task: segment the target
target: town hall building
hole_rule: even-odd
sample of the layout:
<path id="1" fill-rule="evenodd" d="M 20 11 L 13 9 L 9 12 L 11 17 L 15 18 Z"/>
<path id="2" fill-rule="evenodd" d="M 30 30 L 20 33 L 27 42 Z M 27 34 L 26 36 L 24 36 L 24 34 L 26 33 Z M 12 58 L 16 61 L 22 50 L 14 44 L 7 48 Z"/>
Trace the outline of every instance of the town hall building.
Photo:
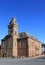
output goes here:
<path id="1" fill-rule="evenodd" d="M 30 35 L 26 32 L 18 33 L 18 26 L 17 22 L 15 18 L 12 18 L 10 21 L 9 25 L 8 26 L 8 35 L 5 36 L 1 41 L 1 57 L 16 57 L 16 58 L 24 56 L 25 57 L 31 57 L 40 56 L 42 53 L 42 45 L 40 41 L 36 38 Z M 29 30 L 30 30 L 30 29 L 29 28 Z"/>

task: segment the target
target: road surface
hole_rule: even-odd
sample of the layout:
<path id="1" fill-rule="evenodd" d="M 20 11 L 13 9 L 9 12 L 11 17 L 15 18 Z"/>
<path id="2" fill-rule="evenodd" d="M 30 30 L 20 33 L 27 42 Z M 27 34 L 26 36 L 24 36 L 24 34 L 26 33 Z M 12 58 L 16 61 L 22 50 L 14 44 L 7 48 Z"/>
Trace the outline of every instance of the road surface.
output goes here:
<path id="1" fill-rule="evenodd" d="M 40 57 L 38 58 L 31 58 L 33 59 L 29 58 L 17 58 L 19 59 L 11 58 L 0 58 L 0 65 L 45 65 L 45 57 Z"/>

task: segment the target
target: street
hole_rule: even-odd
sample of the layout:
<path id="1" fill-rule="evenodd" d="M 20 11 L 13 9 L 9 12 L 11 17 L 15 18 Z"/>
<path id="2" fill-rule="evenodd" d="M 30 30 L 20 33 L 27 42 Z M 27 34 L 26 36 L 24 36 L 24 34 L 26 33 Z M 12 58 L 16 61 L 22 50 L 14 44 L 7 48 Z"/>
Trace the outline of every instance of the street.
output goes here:
<path id="1" fill-rule="evenodd" d="M 45 65 L 45 58 L 43 57 L 41 58 L 17 58 L 19 59 L 11 58 L 0 58 L 0 65 Z"/>

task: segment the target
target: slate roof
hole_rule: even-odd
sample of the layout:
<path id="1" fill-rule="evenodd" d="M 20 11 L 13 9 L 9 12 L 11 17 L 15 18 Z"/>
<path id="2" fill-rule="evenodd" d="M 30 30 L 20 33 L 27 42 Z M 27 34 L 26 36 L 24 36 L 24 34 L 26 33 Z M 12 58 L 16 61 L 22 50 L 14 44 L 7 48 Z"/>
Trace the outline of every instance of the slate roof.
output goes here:
<path id="1" fill-rule="evenodd" d="M 11 35 L 7 35 L 1 40 L 3 41 L 8 39 L 12 36 Z"/>
<path id="2" fill-rule="evenodd" d="M 14 18 L 11 18 L 9 25 L 14 24 L 18 25 L 16 19 L 17 18 L 12 17 Z"/>
<path id="3" fill-rule="evenodd" d="M 20 32 L 22 33 L 18 33 L 18 38 L 20 39 L 21 38 L 25 38 L 29 37 L 29 34 L 25 32 Z"/>
<path id="4" fill-rule="evenodd" d="M 31 35 L 26 32 L 20 32 L 22 33 L 18 33 L 18 37 L 17 38 L 18 40 L 21 39 L 29 38 L 39 42 L 41 43 L 38 39 Z M 8 39 L 12 36 L 11 35 L 7 35 L 1 40 L 3 41 Z"/>
<path id="5" fill-rule="evenodd" d="M 18 34 L 18 38 L 27 38 L 38 39 L 32 36 L 26 32 L 22 32 Z"/>
<path id="6" fill-rule="evenodd" d="M 32 39 L 41 43 L 38 39 L 31 35 L 26 32 L 20 32 L 22 33 L 18 33 L 18 39 L 28 38 Z"/>

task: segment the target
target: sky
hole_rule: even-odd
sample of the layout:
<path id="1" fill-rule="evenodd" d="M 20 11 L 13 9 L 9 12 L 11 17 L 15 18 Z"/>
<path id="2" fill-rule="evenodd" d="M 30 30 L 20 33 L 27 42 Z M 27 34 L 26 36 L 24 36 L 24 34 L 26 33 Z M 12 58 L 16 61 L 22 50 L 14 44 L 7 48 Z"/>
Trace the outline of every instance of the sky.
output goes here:
<path id="1" fill-rule="evenodd" d="M 0 44 L 1 42 L 1 38 L 2 40 L 5 36 L 6 35 L 8 34 L 8 25 L 9 23 L 11 18 L 14 17 L 17 19 L 18 27 L 18 32 L 27 32 L 31 35 L 32 35 L 37 38 L 37 39 L 43 43 L 45 43 L 45 0 L 0 0 Z"/>

